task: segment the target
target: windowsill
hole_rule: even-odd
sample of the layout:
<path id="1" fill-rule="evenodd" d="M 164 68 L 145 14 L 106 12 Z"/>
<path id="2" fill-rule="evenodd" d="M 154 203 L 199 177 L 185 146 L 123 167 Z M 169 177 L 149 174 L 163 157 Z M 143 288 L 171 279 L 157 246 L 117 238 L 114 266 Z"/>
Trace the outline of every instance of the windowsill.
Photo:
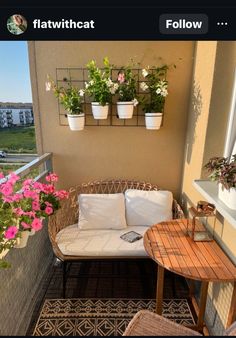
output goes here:
<path id="1" fill-rule="evenodd" d="M 218 197 L 218 187 L 216 183 L 212 181 L 208 180 L 194 180 L 193 183 L 194 187 L 202 194 L 207 201 L 214 204 L 217 210 L 232 226 L 236 228 L 236 210 L 233 210 L 227 207 Z"/>

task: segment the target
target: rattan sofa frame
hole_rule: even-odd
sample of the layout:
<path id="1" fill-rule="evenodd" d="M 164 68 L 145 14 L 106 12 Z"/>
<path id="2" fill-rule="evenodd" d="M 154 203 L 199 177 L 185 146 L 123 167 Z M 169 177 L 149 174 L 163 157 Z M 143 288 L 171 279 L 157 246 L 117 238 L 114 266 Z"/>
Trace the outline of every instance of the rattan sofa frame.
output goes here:
<path id="1" fill-rule="evenodd" d="M 63 296 L 65 299 L 66 281 L 68 273 L 67 264 L 75 261 L 92 260 L 111 260 L 138 259 L 135 257 L 122 257 L 116 256 L 112 257 L 102 256 L 97 256 L 93 257 L 89 256 L 71 256 L 63 254 L 57 245 L 56 236 L 61 230 L 70 225 L 77 223 L 79 214 L 78 197 L 80 193 L 89 194 L 123 193 L 128 189 L 135 189 L 148 191 L 152 190 L 156 191 L 161 189 L 157 185 L 149 183 L 136 181 L 124 180 L 107 180 L 103 181 L 96 181 L 85 183 L 69 189 L 69 198 L 62 201 L 60 209 L 53 215 L 49 218 L 48 227 L 49 236 L 55 256 L 61 261 L 63 262 Z M 185 218 L 183 212 L 176 200 L 173 200 L 173 204 L 172 208 L 173 214 L 173 219 Z"/>

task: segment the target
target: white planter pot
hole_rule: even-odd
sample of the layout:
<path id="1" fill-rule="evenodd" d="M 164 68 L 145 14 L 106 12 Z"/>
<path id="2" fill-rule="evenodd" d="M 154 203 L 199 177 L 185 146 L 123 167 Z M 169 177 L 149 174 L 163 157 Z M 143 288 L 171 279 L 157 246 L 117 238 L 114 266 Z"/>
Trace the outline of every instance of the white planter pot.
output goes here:
<path id="1" fill-rule="evenodd" d="M 92 110 L 93 115 L 94 119 L 107 119 L 109 107 L 109 104 L 107 103 L 103 106 L 97 102 L 91 102 Z"/>
<path id="2" fill-rule="evenodd" d="M 160 129 L 161 124 L 162 120 L 163 113 L 146 113 L 145 115 L 145 119 L 146 129 L 156 130 Z"/>
<path id="3" fill-rule="evenodd" d="M 118 100 L 117 105 L 117 112 L 120 119 L 127 119 L 132 118 L 133 115 L 134 105 L 132 101 L 120 102 Z"/>
<path id="4" fill-rule="evenodd" d="M 14 248 L 22 248 L 26 247 L 27 243 L 30 233 L 31 232 L 26 230 L 21 232 L 21 237 L 16 239 L 16 245 L 15 243 Z"/>
<path id="5" fill-rule="evenodd" d="M 29 232 L 29 236 L 31 236 L 35 235 L 36 231 L 32 228 L 31 229 Z"/>
<path id="6" fill-rule="evenodd" d="M 85 115 L 83 114 L 67 114 L 69 126 L 72 131 L 79 131 L 84 129 L 85 119 Z"/>
<path id="7" fill-rule="evenodd" d="M 225 189 L 225 187 L 222 191 L 222 186 L 220 183 L 218 186 L 218 196 L 221 201 L 229 208 L 231 209 L 235 209 L 236 211 L 236 188 L 232 188 L 229 190 Z"/>

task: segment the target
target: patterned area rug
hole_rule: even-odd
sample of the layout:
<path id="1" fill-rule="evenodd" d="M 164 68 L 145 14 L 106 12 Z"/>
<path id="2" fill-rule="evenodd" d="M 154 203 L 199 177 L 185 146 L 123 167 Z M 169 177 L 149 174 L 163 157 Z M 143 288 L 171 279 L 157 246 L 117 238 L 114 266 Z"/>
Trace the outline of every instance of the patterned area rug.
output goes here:
<path id="1" fill-rule="evenodd" d="M 46 299 L 33 333 L 34 336 L 86 336 L 121 336 L 134 314 L 143 309 L 147 309 L 151 311 L 155 311 L 155 300 L 145 299 L 84 299 Z M 178 323 L 186 325 L 195 324 L 194 319 L 186 299 L 165 299 L 163 303 L 163 315 L 168 318 Z"/>

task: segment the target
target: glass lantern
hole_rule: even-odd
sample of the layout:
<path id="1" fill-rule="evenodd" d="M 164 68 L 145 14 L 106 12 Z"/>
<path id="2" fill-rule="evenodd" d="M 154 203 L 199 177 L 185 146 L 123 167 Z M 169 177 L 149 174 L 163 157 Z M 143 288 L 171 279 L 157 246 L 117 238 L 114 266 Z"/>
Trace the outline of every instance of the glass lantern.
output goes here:
<path id="1" fill-rule="evenodd" d="M 209 203 L 205 201 L 199 201 L 196 208 L 194 207 L 190 207 L 189 210 L 189 217 L 187 221 L 187 235 L 188 235 L 195 241 L 212 241 L 213 237 L 206 228 L 205 224 L 207 224 L 207 221 L 208 217 L 215 217 L 215 208 L 214 204 Z"/>

